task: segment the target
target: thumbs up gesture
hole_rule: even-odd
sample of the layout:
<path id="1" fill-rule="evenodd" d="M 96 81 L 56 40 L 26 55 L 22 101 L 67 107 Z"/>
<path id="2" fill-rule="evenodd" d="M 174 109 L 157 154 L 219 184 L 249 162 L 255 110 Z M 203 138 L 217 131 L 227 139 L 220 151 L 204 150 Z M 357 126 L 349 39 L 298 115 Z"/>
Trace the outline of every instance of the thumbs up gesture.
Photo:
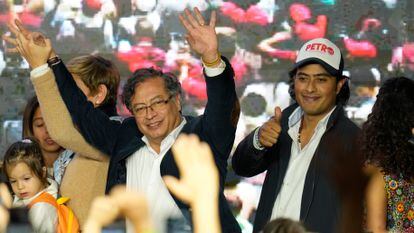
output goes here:
<path id="1" fill-rule="evenodd" d="M 281 107 L 275 107 L 274 114 L 274 116 L 272 117 L 260 127 L 259 132 L 259 141 L 262 146 L 267 147 L 272 147 L 277 142 L 281 129 L 280 121 L 282 116 L 282 112 L 280 108 Z"/>

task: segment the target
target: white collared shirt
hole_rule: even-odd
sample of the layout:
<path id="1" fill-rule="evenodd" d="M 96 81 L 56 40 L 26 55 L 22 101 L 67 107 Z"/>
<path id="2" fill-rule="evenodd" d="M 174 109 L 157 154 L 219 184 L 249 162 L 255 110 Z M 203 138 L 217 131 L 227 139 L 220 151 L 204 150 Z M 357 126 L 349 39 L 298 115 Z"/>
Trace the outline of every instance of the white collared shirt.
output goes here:
<path id="1" fill-rule="evenodd" d="M 289 218 L 295 220 L 300 220 L 301 204 L 305 181 L 307 172 L 312 159 L 322 137 L 326 130 L 327 124 L 330 117 L 336 106 L 323 118 L 319 121 L 310 140 L 306 146 L 302 149 L 298 139 L 299 128 L 300 128 L 303 111 L 300 107 L 296 108 L 289 118 L 288 125 L 289 123 L 289 128 L 288 133 L 292 140 L 291 154 L 288 167 L 279 193 L 274 204 L 271 219 L 275 219 L 281 217 Z"/>
<path id="2" fill-rule="evenodd" d="M 126 184 L 128 189 L 138 191 L 144 193 L 146 196 L 148 201 L 150 214 L 157 232 L 165 232 L 165 228 L 168 218 L 182 218 L 182 214 L 164 183 L 160 173 L 160 165 L 162 160 L 166 153 L 172 146 L 186 122 L 185 118 L 183 118 L 179 126 L 174 129 L 161 143 L 159 155 L 150 145 L 148 139 L 144 135 L 142 138 L 146 145 L 142 147 L 126 160 L 127 175 Z M 134 232 L 132 225 L 128 223 L 127 232 Z"/>

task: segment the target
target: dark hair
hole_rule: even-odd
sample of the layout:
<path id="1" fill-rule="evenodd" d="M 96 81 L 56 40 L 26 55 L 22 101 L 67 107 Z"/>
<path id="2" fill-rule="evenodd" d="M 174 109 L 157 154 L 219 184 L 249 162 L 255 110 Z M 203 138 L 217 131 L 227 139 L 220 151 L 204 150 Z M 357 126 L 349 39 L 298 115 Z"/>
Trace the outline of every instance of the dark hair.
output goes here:
<path id="1" fill-rule="evenodd" d="M 3 171 L 6 176 L 9 182 L 9 169 L 14 166 L 21 162 L 25 163 L 28 166 L 35 176 L 39 178 L 42 183 L 43 183 L 46 187 L 48 183 L 45 168 L 45 163 L 42 154 L 40 146 L 33 138 L 27 138 L 20 141 L 16 142 L 11 145 L 6 152 L 4 156 L 3 165 Z"/>
<path id="2" fill-rule="evenodd" d="M 179 83 L 178 78 L 171 73 L 165 73 L 160 70 L 152 68 L 147 68 L 137 69 L 127 81 L 123 87 L 122 100 L 125 105 L 132 114 L 131 98 L 134 96 L 136 86 L 141 83 L 149 79 L 162 78 L 164 81 L 166 91 L 172 96 L 179 95 L 181 96 L 182 91 L 180 81 Z"/>
<path id="3" fill-rule="evenodd" d="M 120 80 L 120 75 L 118 70 L 116 66 L 109 60 L 101 56 L 97 55 L 86 55 L 82 56 L 79 56 L 72 59 L 68 62 L 67 67 L 70 73 L 77 75 L 85 84 L 90 90 L 91 94 L 96 94 L 99 89 L 99 85 L 103 84 L 107 87 L 108 91 L 106 96 L 104 100 L 100 105 L 111 105 L 115 106 L 117 98 L 117 93 Z"/>
<path id="4" fill-rule="evenodd" d="M 362 130 L 362 147 L 367 162 L 381 168 L 383 172 L 387 174 L 402 175 L 404 179 L 409 179 L 414 178 L 414 149 L 408 141 L 412 136 L 412 128 L 414 128 L 414 81 L 404 77 L 396 77 L 386 81 L 380 89 L 378 94 L 377 99 L 367 120 L 363 125 Z"/>
<path id="5" fill-rule="evenodd" d="M 345 83 L 343 84 L 339 93 L 337 94 L 336 99 L 336 104 L 339 105 L 345 106 L 347 103 L 350 97 L 350 89 L 349 84 L 348 77 L 344 76 L 340 75 L 342 76 L 335 76 L 337 84 L 340 80 L 346 79 Z M 292 99 L 296 100 L 294 90 L 295 86 L 294 85 L 294 77 L 296 73 L 297 69 L 290 71 L 289 88 L 289 93 Z M 302 66 L 302 67 L 310 64 L 319 64 L 317 63 L 307 63 Z"/>
<path id="6" fill-rule="evenodd" d="M 39 107 L 39 103 L 37 98 L 38 97 L 34 96 L 28 100 L 24 110 L 23 117 L 23 123 L 22 138 L 30 137 L 34 137 L 33 128 L 33 119 L 35 112 Z"/>
<path id="7" fill-rule="evenodd" d="M 286 218 L 278 218 L 274 220 L 273 220 L 266 224 L 263 230 L 263 233 L 305 233 L 306 231 L 302 224 L 299 222 Z"/>

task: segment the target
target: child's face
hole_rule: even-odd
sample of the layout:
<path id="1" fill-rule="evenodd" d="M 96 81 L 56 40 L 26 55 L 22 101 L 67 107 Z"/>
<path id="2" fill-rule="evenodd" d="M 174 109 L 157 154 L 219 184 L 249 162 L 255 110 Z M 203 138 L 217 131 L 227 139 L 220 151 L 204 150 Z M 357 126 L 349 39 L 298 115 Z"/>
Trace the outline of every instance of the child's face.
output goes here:
<path id="1" fill-rule="evenodd" d="M 41 181 L 39 177 L 35 176 L 29 167 L 25 163 L 21 162 L 13 166 L 8 169 L 9 180 L 11 184 L 12 189 L 16 196 L 23 199 L 27 199 L 32 197 L 45 188 L 45 185 Z"/>

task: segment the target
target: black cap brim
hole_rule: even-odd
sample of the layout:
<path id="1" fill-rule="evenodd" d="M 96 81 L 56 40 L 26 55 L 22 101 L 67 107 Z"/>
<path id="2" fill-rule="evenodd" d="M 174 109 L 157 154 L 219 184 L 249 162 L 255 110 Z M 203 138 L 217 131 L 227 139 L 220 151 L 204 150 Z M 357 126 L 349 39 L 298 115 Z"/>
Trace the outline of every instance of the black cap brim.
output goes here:
<path id="1" fill-rule="evenodd" d="M 329 74 L 333 76 L 338 77 L 342 76 L 342 70 L 337 70 L 328 64 L 324 61 L 318 58 L 312 57 L 310 58 L 308 58 L 296 63 L 292 69 L 289 73 L 290 77 L 293 77 L 295 74 L 297 69 L 306 65 L 313 64 L 318 64 L 324 67 L 324 68 Z"/>

